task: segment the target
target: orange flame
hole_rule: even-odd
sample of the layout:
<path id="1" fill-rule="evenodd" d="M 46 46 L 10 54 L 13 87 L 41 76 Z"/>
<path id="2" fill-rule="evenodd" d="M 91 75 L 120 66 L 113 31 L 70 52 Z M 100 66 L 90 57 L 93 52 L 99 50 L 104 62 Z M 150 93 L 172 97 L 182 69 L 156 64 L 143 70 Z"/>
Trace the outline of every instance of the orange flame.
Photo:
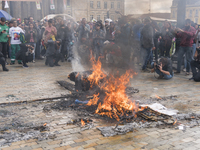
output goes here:
<path id="1" fill-rule="evenodd" d="M 81 126 L 85 126 L 85 122 L 81 119 Z"/>
<path id="2" fill-rule="evenodd" d="M 163 99 L 157 95 L 154 96 L 158 99 Z"/>
<path id="3" fill-rule="evenodd" d="M 48 123 L 44 123 L 43 126 L 46 126 L 47 124 Z"/>
<path id="4" fill-rule="evenodd" d="M 177 118 L 173 124 L 174 126 L 177 122 Z"/>
<path id="5" fill-rule="evenodd" d="M 139 110 L 139 105 L 137 105 L 129 99 L 125 92 L 126 88 L 129 83 L 131 77 L 132 79 L 133 75 L 133 74 L 131 70 L 127 71 L 126 72 L 125 74 L 121 76 L 116 78 L 112 75 L 108 76 L 102 71 L 101 64 L 100 60 L 96 61 L 93 57 L 91 60 L 93 64 L 93 72 L 88 78 L 89 82 L 90 80 L 91 87 L 94 85 L 98 85 L 104 92 L 105 90 L 105 96 L 103 100 L 103 101 L 98 103 L 99 99 L 99 93 L 97 94 L 93 94 L 94 98 L 89 101 L 87 105 L 89 106 L 98 104 L 98 109 L 97 107 L 96 113 L 100 115 L 105 115 L 111 118 L 116 118 L 114 119 L 119 120 L 119 116 L 121 116 L 125 114 L 125 112 L 129 112 L 133 113 L 133 114 Z M 104 82 L 100 84 L 100 82 L 103 78 Z"/>

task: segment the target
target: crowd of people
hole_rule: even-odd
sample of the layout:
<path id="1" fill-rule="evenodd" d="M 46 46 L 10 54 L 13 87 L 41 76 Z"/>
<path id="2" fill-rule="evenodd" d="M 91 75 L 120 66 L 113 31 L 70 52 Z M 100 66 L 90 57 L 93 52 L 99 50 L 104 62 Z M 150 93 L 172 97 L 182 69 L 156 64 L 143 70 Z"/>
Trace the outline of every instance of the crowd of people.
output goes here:
<path id="1" fill-rule="evenodd" d="M 190 75 L 190 68 L 193 73 L 193 79 L 196 81 L 200 81 L 200 72 L 197 70 L 200 69 L 199 57 L 198 53 L 200 48 L 200 30 L 198 25 L 193 23 L 189 18 L 185 22 L 184 29 L 176 28 L 167 20 L 160 26 L 154 21 L 149 18 L 142 19 L 131 19 L 127 16 L 123 16 L 117 21 L 104 20 L 106 22 L 93 20 L 89 22 L 84 18 L 80 21 L 77 22 L 66 20 L 60 17 L 52 19 L 40 21 L 35 21 L 33 17 L 26 18 L 8 21 L 4 18 L 1 18 L 0 23 L 0 65 L 1 63 L 4 71 L 8 71 L 6 64 L 15 65 L 16 60 L 26 68 L 29 61 L 34 63 L 39 59 L 45 59 L 45 64 L 51 67 L 60 66 L 58 62 L 61 61 L 71 61 L 74 57 L 74 48 L 75 46 L 82 58 L 86 57 L 85 61 L 89 61 L 90 54 L 92 53 L 95 58 L 104 60 L 109 63 L 113 63 L 118 65 L 123 64 L 127 65 L 133 62 L 143 66 L 142 67 L 143 72 L 147 70 L 148 64 L 153 68 L 152 72 L 159 74 L 159 78 L 170 79 L 174 76 L 171 59 L 174 48 L 177 58 L 177 74 L 181 72 L 182 62 L 186 71 L 186 75 Z M 11 58 L 9 63 L 7 58 Z"/>

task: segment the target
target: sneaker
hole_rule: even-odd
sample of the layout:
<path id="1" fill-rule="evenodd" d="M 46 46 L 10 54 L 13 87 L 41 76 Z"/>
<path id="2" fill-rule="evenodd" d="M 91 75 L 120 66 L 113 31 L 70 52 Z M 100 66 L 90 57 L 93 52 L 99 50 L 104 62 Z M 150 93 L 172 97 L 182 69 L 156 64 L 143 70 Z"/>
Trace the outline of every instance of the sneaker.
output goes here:
<path id="1" fill-rule="evenodd" d="M 9 69 L 7 69 L 6 67 L 2 69 L 4 70 L 2 71 L 9 71 Z"/>
<path id="2" fill-rule="evenodd" d="M 25 64 L 24 63 L 23 68 L 28 68 L 28 66 L 29 65 Z"/>
<path id="3" fill-rule="evenodd" d="M 10 65 L 14 65 L 16 63 L 12 62 L 11 61 Z"/>
<path id="4" fill-rule="evenodd" d="M 60 66 L 58 63 L 53 65 L 57 66 Z"/>
<path id="5" fill-rule="evenodd" d="M 194 80 L 194 77 L 193 77 L 188 80 Z"/>
<path id="6" fill-rule="evenodd" d="M 174 72 L 176 74 L 180 74 L 180 72 L 176 72 L 178 71 Z"/>
<path id="7" fill-rule="evenodd" d="M 34 63 L 35 63 L 35 60 L 31 61 Z"/>
<path id="8" fill-rule="evenodd" d="M 186 72 L 186 68 L 184 68 L 183 71 Z"/>
<path id="9" fill-rule="evenodd" d="M 18 64 L 22 64 L 22 62 L 18 62 Z"/>
<path id="10" fill-rule="evenodd" d="M 186 76 L 190 75 L 189 71 L 188 73 L 187 71 L 185 75 Z"/>

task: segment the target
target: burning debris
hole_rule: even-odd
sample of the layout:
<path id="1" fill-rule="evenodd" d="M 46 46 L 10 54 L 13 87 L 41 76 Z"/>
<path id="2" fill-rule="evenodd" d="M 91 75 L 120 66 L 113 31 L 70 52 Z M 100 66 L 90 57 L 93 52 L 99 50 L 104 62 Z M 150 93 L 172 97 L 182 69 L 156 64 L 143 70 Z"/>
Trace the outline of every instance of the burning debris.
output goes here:
<path id="1" fill-rule="evenodd" d="M 94 127 L 93 120 L 89 119 L 85 118 L 87 119 L 80 119 L 82 118 L 78 119 L 72 120 L 67 123 L 67 125 L 75 125 L 81 128 L 81 131 L 88 130 Z"/>

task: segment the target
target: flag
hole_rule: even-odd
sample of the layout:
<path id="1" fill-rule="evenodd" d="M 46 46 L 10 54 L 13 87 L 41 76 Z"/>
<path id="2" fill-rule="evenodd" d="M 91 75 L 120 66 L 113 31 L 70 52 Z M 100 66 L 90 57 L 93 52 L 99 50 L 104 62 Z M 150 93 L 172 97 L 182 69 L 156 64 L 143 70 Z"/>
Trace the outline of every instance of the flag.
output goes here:
<path id="1" fill-rule="evenodd" d="M 36 5 L 37 10 L 41 10 L 40 2 L 38 1 L 37 0 Z"/>
<path id="2" fill-rule="evenodd" d="M 5 0 L 5 4 L 4 8 L 9 8 L 8 2 L 6 1 Z"/>
<path id="3" fill-rule="evenodd" d="M 64 7 L 65 11 L 67 7 L 66 4 L 66 0 L 63 0 Z"/>
<path id="4" fill-rule="evenodd" d="M 50 8 L 51 10 L 55 10 L 54 0 L 50 0 Z"/>

